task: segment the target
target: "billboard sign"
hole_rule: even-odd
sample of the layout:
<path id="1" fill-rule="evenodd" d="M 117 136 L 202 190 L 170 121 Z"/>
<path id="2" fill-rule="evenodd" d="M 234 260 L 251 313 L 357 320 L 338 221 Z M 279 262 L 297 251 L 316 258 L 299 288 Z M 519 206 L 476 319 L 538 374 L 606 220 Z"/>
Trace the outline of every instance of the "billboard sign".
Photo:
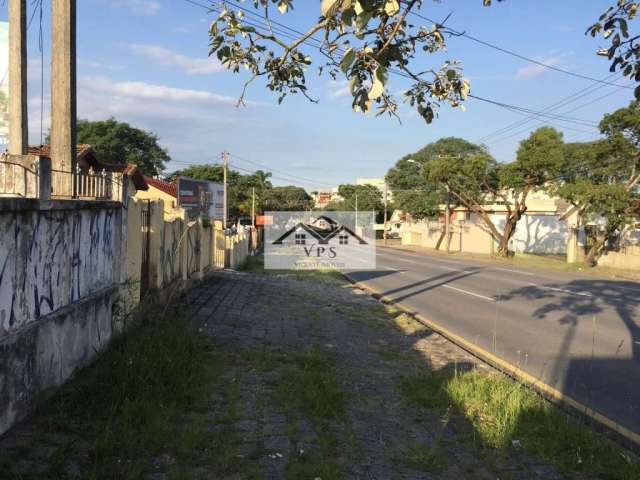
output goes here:
<path id="1" fill-rule="evenodd" d="M 8 22 L 0 22 L 0 151 L 5 151 L 8 144 L 9 129 L 8 112 L 9 91 L 8 88 L 9 81 L 8 74 L 8 54 L 9 50 L 8 39 Z"/>
<path id="2" fill-rule="evenodd" d="M 198 180 L 185 177 L 179 177 L 177 181 L 178 199 L 178 205 L 193 214 L 205 215 L 212 219 L 223 219 L 224 215 L 224 188 L 222 184 L 214 182 L 202 180 Z"/>
<path id="3" fill-rule="evenodd" d="M 273 225 L 273 216 L 263 215 L 260 215 L 256 216 L 256 225 L 262 226 L 269 225 Z"/>

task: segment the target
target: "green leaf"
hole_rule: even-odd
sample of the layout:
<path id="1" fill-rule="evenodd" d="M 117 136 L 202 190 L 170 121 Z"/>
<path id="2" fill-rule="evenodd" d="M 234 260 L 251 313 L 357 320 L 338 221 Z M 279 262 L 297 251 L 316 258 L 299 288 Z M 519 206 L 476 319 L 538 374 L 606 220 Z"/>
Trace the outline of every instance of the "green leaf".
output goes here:
<path id="1" fill-rule="evenodd" d="M 322 0 L 321 7 L 321 13 L 323 17 L 328 18 L 334 16 L 340 6 L 341 2 L 340 0 Z"/>
<path id="2" fill-rule="evenodd" d="M 343 72 L 343 73 L 347 73 L 348 70 L 355 59 L 356 55 L 356 51 L 352 48 L 348 48 L 345 52 L 343 57 L 340 63 L 340 67 Z"/>
<path id="3" fill-rule="evenodd" d="M 389 16 L 394 16 L 399 12 L 400 8 L 399 4 L 397 0 L 387 0 L 385 4 L 385 13 Z"/>

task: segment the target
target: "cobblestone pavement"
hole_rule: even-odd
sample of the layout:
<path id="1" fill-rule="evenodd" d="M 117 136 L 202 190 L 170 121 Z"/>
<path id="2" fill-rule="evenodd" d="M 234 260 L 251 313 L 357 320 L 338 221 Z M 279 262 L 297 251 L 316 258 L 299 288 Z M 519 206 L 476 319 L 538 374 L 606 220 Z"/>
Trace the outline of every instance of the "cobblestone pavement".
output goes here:
<path id="1" fill-rule="evenodd" d="M 185 418 L 198 416 L 198 426 L 208 432 L 207 436 L 197 436 L 185 456 L 164 454 L 147 462 L 153 468 L 133 477 L 148 480 L 203 479 L 281 479 L 308 480 L 367 479 L 388 480 L 402 479 L 551 480 L 564 478 L 555 469 L 528 456 L 518 447 L 501 454 L 478 447 L 477 434 L 465 418 L 448 409 L 411 407 L 398 386 L 403 375 L 431 370 L 483 368 L 468 354 L 400 312 L 394 312 L 357 289 L 330 276 L 306 279 L 282 275 L 218 272 L 185 293 L 182 300 L 195 327 L 212 340 L 215 352 L 226 360 L 203 412 L 185 412 Z M 22 452 L 16 470 L 25 476 L 4 478 L 0 462 L 0 478 L 41 479 L 57 453 L 45 442 Z M 28 421 L 0 440 L 0 460 L 4 449 L 19 448 L 20 440 L 31 436 L 31 426 Z M 65 463 L 66 476 L 60 478 L 104 478 L 82 470 L 83 460 L 56 459 Z M 315 370 L 316 377 L 307 377 L 304 362 L 328 359 L 326 376 Z M 299 386 L 329 392 L 329 400 L 305 397 Z M 287 389 L 297 392 L 303 400 L 287 397 Z M 322 385 L 309 384 L 317 377 Z"/>
<path id="2" fill-rule="evenodd" d="M 201 329 L 219 344 L 238 351 L 262 352 L 262 359 L 274 354 L 294 354 L 314 348 L 322 351 L 334 361 L 339 380 L 348 400 L 348 416 L 342 421 L 331 421 L 327 430 L 335 435 L 337 456 L 320 460 L 334 462 L 347 479 L 498 479 L 556 479 L 563 478 L 555 469 L 532 459 L 517 451 L 498 460 L 472 446 L 473 429 L 462 417 L 449 413 L 445 420 L 440 412 L 409 407 L 396 388 L 401 374 L 429 367 L 435 370 L 452 367 L 466 369 L 477 367 L 475 359 L 440 336 L 399 313 L 390 315 L 381 304 L 350 285 L 339 287 L 323 282 L 256 274 L 222 273 L 188 293 L 187 302 Z M 322 428 L 269 400 L 278 381 L 279 369 L 276 361 L 273 366 L 263 365 L 258 368 L 239 364 L 237 372 L 230 372 L 238 381 L 238 417 L 234 427 L 241 439 L 238 452 L 259 462 L 263 476 L 268 479 L 295 478 L 288 469 L 293 461 L 317 451 L 326 452 L 319 443 Z M 414 445 L 422 445 L 437 452 L 444 462 L 423 472 L 403 460 Z M 329 480 L 319 475 L 306 478 Z"/>

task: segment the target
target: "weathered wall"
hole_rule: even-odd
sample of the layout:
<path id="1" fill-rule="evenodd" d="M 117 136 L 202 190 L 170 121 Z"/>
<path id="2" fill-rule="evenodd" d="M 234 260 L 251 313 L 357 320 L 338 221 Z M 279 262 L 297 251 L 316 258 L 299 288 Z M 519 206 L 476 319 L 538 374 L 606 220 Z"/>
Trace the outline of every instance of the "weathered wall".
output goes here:
<path id="1" fill-rule="evenodd" d="M 226 237 L 227 241 L 227 247 L 229 251 L 229 267 L 233 269 L 241 268 L 244 264 L 249 254 L 249 236 L 245 231 L 240 231 L 235 235 Z"/>
<path id="2" fill-rule="evenodd" d="M 126 247 L 126 261 L 127 273 L 129 301 L 133 302 L 140 297 L 141 265 L 142 267 L 142 212 L 145 202 L 131 198 L 128 204 L 127 221 L 127 231 L 128 231 Z"/>
<path id="3" fill-rule="evenodd" d="M 117 282 L 120 274 L 118 259 L 121 253 L 121 235 L 122 209 L 116 204 L 107 205 L 103 202 L 62 202 L 53 202 L 53 208 L 45 210 L 26 209 L 19 211 L 0 210 L 0 335 L 15 331 L 66 305 L 73 303 Z"/>
<path id="4" fill-rule="evenodd" d="M 201 224 L 197 221 L 192 221 L 185 226 L 186 230 L 184 233 L 184 262 L 183 271 L 186 276 L 186 279 L 194 279 L 200 276 L 201 237 Z"/>
<path id="5" fill-rule="evenodd" d="M 116 315 L 120 284 L 125 276 L 124 251 L 126 240 L 126 211 L 119 203 L 105 202 L 61 201 L 45 202 L 13 198 L 0 200 L 0 359 L 0 434 L 27 414 L 37 394 L 46 388 L 60 385 L 78 368 L 86 365 L 120 328 Z"/>
<path id="6" fill-rule="evenodd" d="M 605 251 L 597 261 L 598 266 L 606 266 L 616 268 L 634 270 L 640 270 L 640 246 L 631 246 L 622 247 L 620 251 Z"/>
<path id="7" fill-rule="evenodd" d="M 567 222 L 560 221 L 559 216 L 555 214 L 549 215 L 525 214 L 518 223 L 510 248 L 514 251 L 518 253 L 551 254 L 565 254 L 567 251 L 567 242 L 570 234 Z"/>
<path id="8" fill-rule="evenodd" d="M 160 270 L 162 282 L 160 286 L 167 286 L 182 278 L 182 250 L 183 246 L 181 241 L 183 230 L 183 221 L 178 219 L 170 222 L 164 222 L 162 230 L 160 264 Z"/>

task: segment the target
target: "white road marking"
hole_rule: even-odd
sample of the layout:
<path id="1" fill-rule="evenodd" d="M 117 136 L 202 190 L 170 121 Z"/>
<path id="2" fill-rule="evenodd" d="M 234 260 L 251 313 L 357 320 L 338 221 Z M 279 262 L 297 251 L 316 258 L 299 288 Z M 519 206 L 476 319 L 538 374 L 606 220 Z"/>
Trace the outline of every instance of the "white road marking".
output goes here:
<path id="1" fill-rule="evenodd" d="M 401 270 L 385 266 L 383 268 L 387 270 L 402 274 L 405 274 L 406 272 Z"/>
<path id="2" fill-rule="evenodd" d="M 415 259 L 411 260 L 400 257 L 395 256 L 391 256 L 378 253 L 379 256 L 385 257 L 394 261 L 398 261 L 415 265 L 417 264 L 415 263 L 421 259 Z M 428 262 L 428 266 L 435 268 L 438 268 L 450 271 L 465 272 L 466 270 L 459 269 L 445 266 L 440 264 Z"/>
<path id="3" fill-rule="evenodd" d="M 514 273 L 525 275 L 534 276 L 538 276 L 537 274 L 529 272 L 504 268 L 500 267 L 489 267 L 490 269 L 504 271 Z"/>
<path id="4" fill-rule="evenodd" d="M 488 297 L 469 291 L 452 286 L 447 284 L 443 284 L 442 287 L 447 288 L 466 294 L 479 298 L 489 301 L 494 302 L 495 300 L 494 298 Z"/>

